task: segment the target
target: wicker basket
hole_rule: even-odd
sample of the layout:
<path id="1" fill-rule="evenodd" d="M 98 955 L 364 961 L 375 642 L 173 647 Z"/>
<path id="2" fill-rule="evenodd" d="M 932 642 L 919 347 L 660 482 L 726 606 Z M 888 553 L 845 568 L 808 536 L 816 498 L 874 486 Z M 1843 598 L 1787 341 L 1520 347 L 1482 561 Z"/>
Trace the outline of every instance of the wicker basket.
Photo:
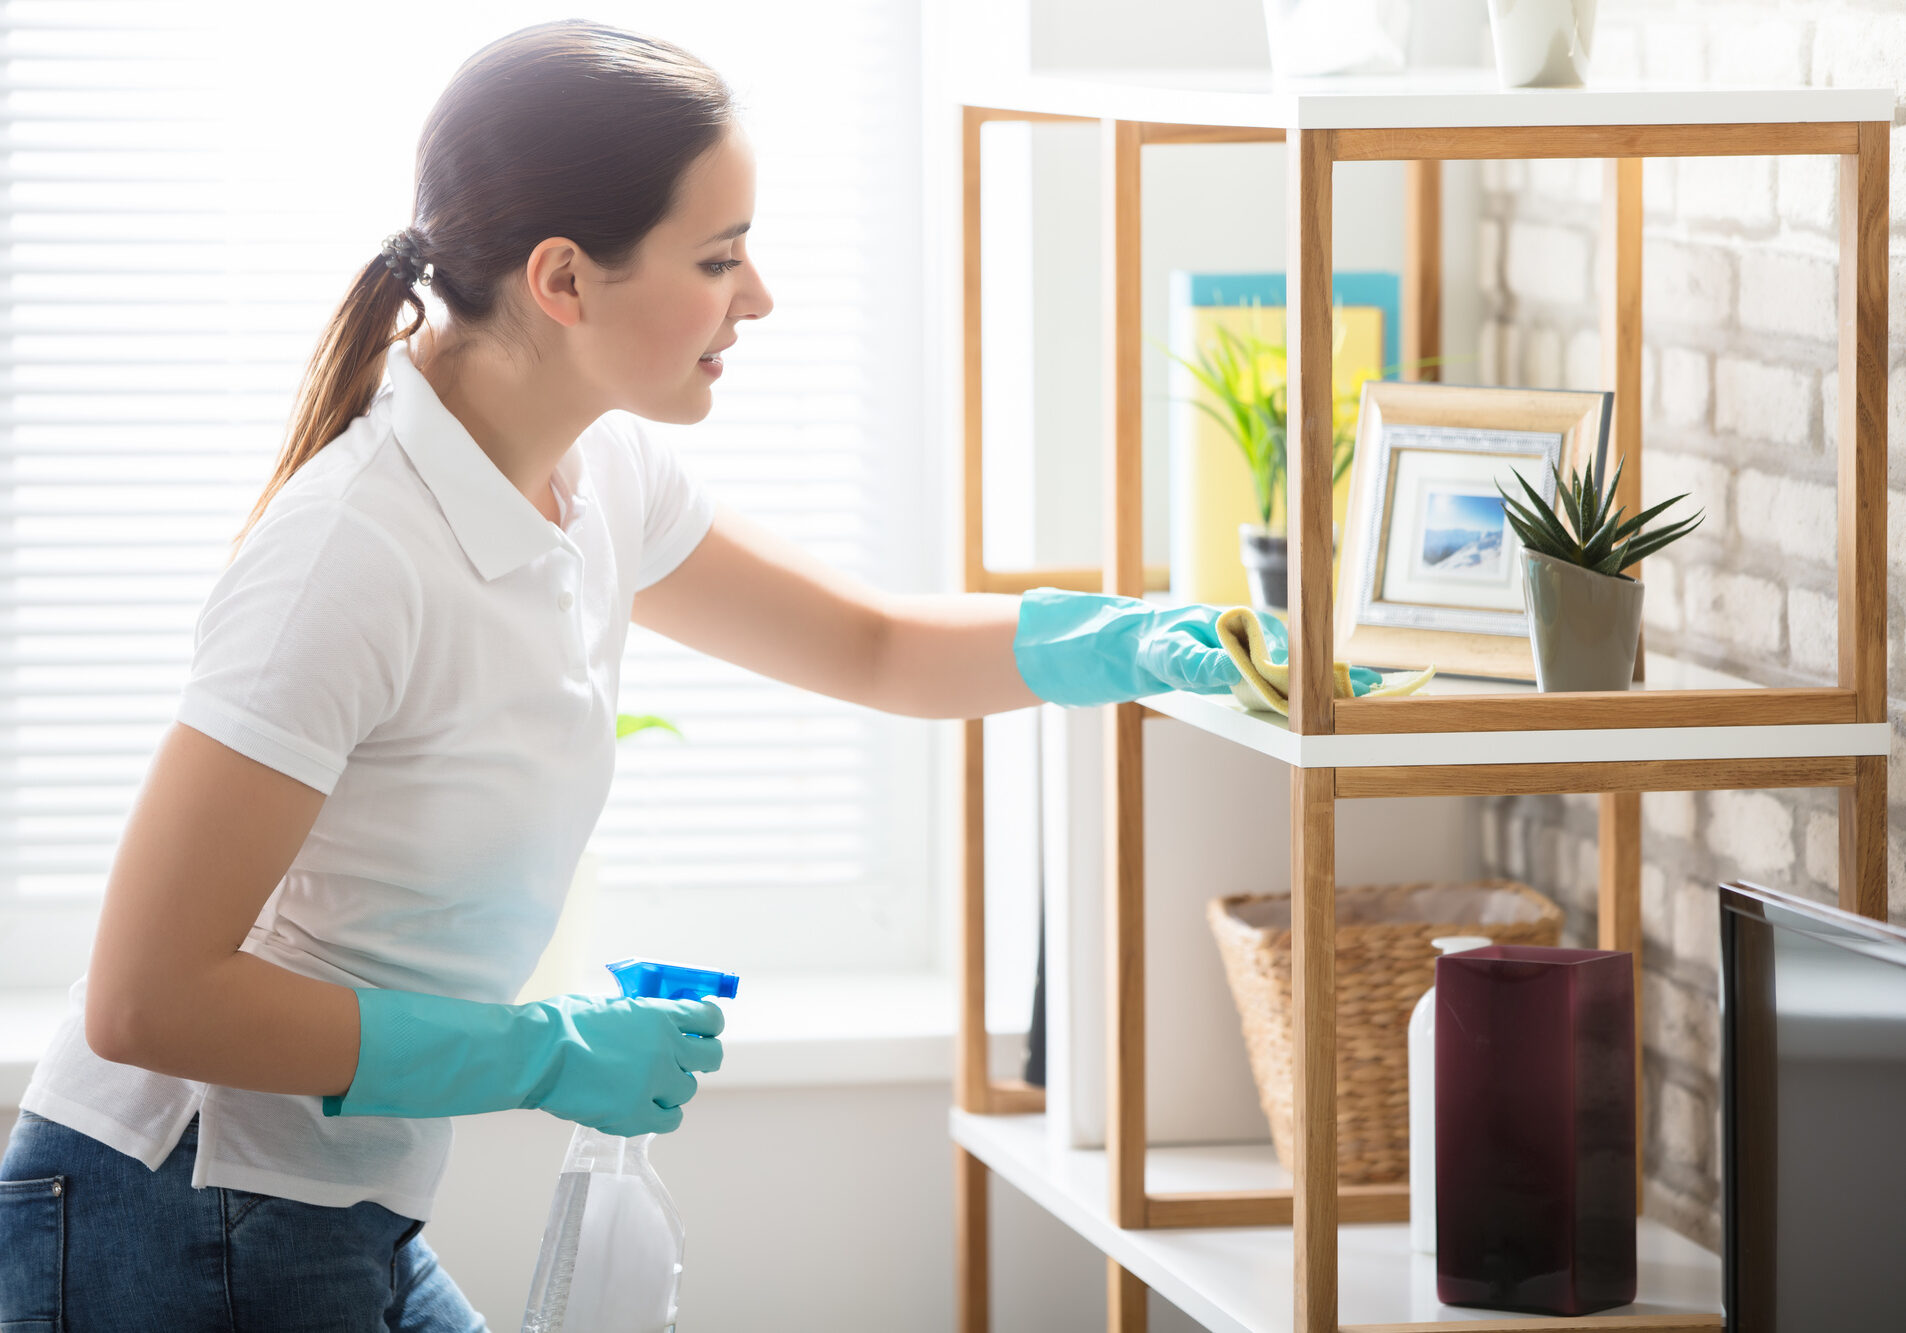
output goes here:
<path id="1" fill-rule="evenodd" d="M 1555 946 L 1564 916 L 1557 905 L 1525 884 L 1504 879 L 1339 888 L 1336 901 L 1337 1073 L 1336 1122 L 1340 1181 L 1361 1184 L 1401 1182 L 1408 1173 L 1407 1026 L 1417 999 L 1434 983 L 1435 937 L 1465 934 L 1486 935 L 1496 944 Z M 1235 895 L 1209 901 L 1207 913 L 1240 1015 L 1255 1082 L 1280 1159 L 1293 1161 L 1290 895 Z"/>

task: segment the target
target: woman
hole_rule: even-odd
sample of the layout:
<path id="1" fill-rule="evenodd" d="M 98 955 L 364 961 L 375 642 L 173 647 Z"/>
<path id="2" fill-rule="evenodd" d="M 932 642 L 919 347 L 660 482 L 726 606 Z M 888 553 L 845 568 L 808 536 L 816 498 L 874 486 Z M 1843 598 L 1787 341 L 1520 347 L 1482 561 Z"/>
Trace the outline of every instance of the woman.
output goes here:
<path id="1" fill-rule="evenodd" d="M 108 882 L 89 969 L 28 1089 L 0 1171 L 0 1319 L 61 1329 L 469 1329 L 483 1325 L 419 1234 L 447 1160 L 451 1116 L 527 1106 L 621 1135 L 675 1129 L 702 1073 L 719 1068 L 721 1013 L 713 1004 L 578 996 L 510 1005 L 548 940 L 612 774 L 619 666 L 631 622 L 795 685 L 899 714 L 969 718 L 1039 703 L 1094 704 L 1179 688 L 1220 693 L 1240 677 L 1211 630 L 1218 611 L 1067 592 L 890 596 L 832 569 L 712 499 L 636 421 L 695 422 L 708 413 L 721 352 L 773 303 L 745 248 L 755 191 L 752 154 L 722 79 L 678 47 L 579 19 L 527 27 L 484 48 L 462 66 L 423 127 L 414 221 L 362 270 L 325 331 L 299 393 L 282 459 L 199 615 L 191 674 L 126 827 Z M 419 282 L 442 296 L 444 327 L 427 327 Z"/>

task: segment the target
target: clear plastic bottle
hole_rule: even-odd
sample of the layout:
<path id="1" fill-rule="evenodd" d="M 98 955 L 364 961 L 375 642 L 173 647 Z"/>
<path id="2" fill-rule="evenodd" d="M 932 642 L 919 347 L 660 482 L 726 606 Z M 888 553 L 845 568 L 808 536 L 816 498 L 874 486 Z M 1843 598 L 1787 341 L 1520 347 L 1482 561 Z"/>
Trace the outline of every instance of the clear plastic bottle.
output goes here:
<path id="1" fill-rule="evenodd" d="M 531 1333 L 673 1333 L 685 1238 L 681 1217 L 647 1157 L 653 1133 L 625 1138 L 578 1126 L 569 1145 L 547 1223 L 522 1329 Z"/>
<path id="2" fill-rule="evenodd" d="M 685 1232 L 679 1213 L 648 1158 L 652 1133 L 625 1138 L 578 1125 L 570 1141 L 549 1213 L 522 1326 L 522 1333 L 674 1333 Z M 626 996 L 700 999 L 737 994 L 737 975 L 632 959 L 607 965 Z"/>
<path id="3" fill-rule="evenodd" d="M 1408 1027 L 1408 1062 L 1410 1229 L 1413 1250 L 1430 1255 L 1436 1252 L 1435 1129 L 1435 988 L 1433 984 L 1416 1003 Z M 1492 939 L 1480 936 L 1445 936 L 1430 941 L 1443 955 L 1491 945 Z"/>

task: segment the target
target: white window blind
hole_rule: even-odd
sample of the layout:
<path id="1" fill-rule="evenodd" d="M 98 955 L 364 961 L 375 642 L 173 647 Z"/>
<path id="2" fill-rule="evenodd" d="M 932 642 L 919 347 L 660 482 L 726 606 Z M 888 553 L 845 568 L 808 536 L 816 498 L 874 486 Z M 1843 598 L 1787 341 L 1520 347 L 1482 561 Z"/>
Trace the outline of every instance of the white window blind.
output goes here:
<path id="1" fill-rule="evenodd" d="M 195 616 L 272 467 L 303 364 L 351 276 L 410 215 L 416 136 L 430 107 L 464 57 L 516 27 L 572 15 L 569 4 L 348 0 L 315 8 L 210 2 L 15 0 L 0 7 L 5 166 L 0 176 L 0 335 L 0 986 L 63 985 L 84 970 L 101 892 L 133 799 L 174 711 L 190 660 Z M 651 426 L 717 494 L 832 563 L 895 591 L 930 586 L 925 446 L 920 442 L 919 59 L 915 7 L 881 0 L 734 0 L 722 5 L 598 3 L 588 16 L 679 43 L 712 65 L 736 89 L 757 162 L 757 206 L 748 246 L 777 303 L 767 319 L 745 322 L 703 423 Z M 596 837 L 603 955 L 644 951 L 744 969 L 925 966 L 931 959 L 931 723 L 888 716 L 779 685 L 632 627 L 619 708 L 669 717 L 685 739 L 654 731 L 626 739 Z"/>

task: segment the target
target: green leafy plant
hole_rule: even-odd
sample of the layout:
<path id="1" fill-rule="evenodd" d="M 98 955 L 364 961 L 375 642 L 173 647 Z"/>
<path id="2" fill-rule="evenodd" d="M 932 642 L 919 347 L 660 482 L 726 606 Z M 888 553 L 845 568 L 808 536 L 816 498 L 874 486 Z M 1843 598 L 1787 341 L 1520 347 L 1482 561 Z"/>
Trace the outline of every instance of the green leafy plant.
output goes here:
<path id="1" fill-rule="evenodd" d="M 1222 411 L 1201 400 L 1189 400 L 1217 421 L 1240 447 L 1252 477 L 1260 520 L 1268 533 L 1283 507 L 1288 479 L 1287 441 L 1288 353 L 1286 342 L 1269 340 L 1260 333 L 1261 305 L 1252 301 L 1252 328 L 1242 334 L 1220 325 L 1215 348 L 1198 348 L 1196 366 L 1153 340 L 1154 345 L 1187 368 L 1222 406 Z M 1357 416 L 1363 382 L 1372 376 L 1337 377 L 1332 398 L 1332 487 L 1346 474 L 1354 454 Z M 1333 321 L 1333 366 L 1337 364 L 1347 330 L 1338 311 Z"/>
<path id="2" fill-rule="evenodd" d="M 1613 505 L 1625 458 L 1618 461 L 1605 486 L 1598 484 L 1592 459 L 1565 482 L 1553 462 L 1551 466 L 1568 526 L 1518 472 L 1517 479 L 1530 502 L 1527 506 L 1506 494 L 1499 480 L 1496 487 L 1504 502 L 1505 516 L 1526 549 L 1602 574 L 1627 579 L 1620 571 L 1691 532 L 1704 519 L 1704 509 L 1692 517 L 1644 532 L 1644 525 L 1687 495 L 1681 494 L 1625 519 L 1625 509 Z"/>
<path id="3" fill-rule="evenodd" d="M 682 733 L 673 724 L 658 716 L 618 713 L 616 719 L 616 737 L 618 741 L 628 735 L 640 731 L 656 728 L 664 729 L 680 737 Z"/>

